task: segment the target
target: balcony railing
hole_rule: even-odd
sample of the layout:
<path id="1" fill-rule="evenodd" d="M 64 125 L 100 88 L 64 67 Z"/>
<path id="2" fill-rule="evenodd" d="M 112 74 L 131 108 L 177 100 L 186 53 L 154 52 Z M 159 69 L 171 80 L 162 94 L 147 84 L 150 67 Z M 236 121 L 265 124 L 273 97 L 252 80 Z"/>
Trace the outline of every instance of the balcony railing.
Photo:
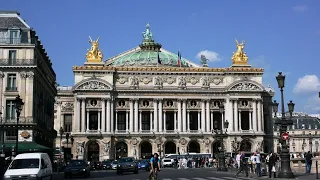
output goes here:
<path id="1" fill-rule="evenodd" d="M 16 117 L 0 117 L 0 124 L 5 125 L 9 125 L 18 123 L 17 122 L 17 121 Z M 24 124 L 36 124 L 36 120 L 31 117 L 19 117 L 19 124 L 23 125 Z"/>
<path id="2" fill-rule="evenodd" d="M 176 133 L 175 130 L 166 130 L 165 133 L 169 134 L 173 134 Z"/>
<path id="3" fill-rule="evenodd" d="M 34 59 L 0 59 L 0 66 L 35 66 L 36 64 L 36 60 Z"/>
<path id="4" fill-rule="evenodd" d="M 116 133 L 120 134 L 124 134 L 129 133 L 125 130 L 117 130 Z"/>
<path id="5" fill-rule="evenodd" d="M 196 133 L 200 133 L 200 131 L 198 130 L 189 130 L 189 133 L 195 134 Z"/>
<path id="6" fill-rule="evenodd" d="M 16 136 L 5 136 L 5 140 L 4 138 L 5 142 L 15 142 L 16 140 Z"/>
<path id="7" fill-rule="evenodd" d="M 6 91 L 15 91 L 13 92 L 17 91 L 17 87 L 6 87 Z"/>
<path id="8" fill-rule="evenodd" d="M 148 134 L 153 132 L 150 130 L 141 130 L 140 132 L 143 134 Z"/>
<path id="9" fill-rule="evenodd" d="M 34 44 L 34 42 L 35 42 L 33 38 L 0 38 L 0 45 L 21 45 L 30 44 Z"/>
<path id="10" fill-rule="evenodd" d="M 86 130 L 86 133 L 89 134 L 100 134 L 100 130 Z"/>

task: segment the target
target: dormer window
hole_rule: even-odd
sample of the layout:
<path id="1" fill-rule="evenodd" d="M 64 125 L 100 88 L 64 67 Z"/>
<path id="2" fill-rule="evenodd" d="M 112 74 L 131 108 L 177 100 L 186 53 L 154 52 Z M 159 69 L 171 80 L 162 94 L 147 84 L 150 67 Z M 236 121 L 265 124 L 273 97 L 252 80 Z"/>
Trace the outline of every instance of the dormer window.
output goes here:
<path id="1" fill-rule="evenodd" d="M 302 129 L 305 129 L 305 124 L 302 124 Z"/>
<path id="2" fill-rule="evenodd" d="M 12 44 L 19 44 L 20 42 L 20 30 L 18 29 L 9 29 L 9 43 Z"/>
<path id="3" fill-rule="evenodd" d="M 311 124 L 309 124 L 309 129 L 311 129 Z"/>

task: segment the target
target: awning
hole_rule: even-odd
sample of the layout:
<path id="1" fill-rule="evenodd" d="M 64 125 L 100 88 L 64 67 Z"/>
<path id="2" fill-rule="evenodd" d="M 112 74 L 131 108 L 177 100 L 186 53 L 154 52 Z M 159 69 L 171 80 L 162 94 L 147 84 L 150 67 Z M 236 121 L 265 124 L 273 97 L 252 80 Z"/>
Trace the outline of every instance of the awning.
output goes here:
<path id="1" fill-rule="evenodd" d="M 49 148 L 45 146 L 38 144 L 34 142 L 22 142 L 24 143 L 19 143 L 18 146 L 18 152 L 24 152 L 41 151 L 45 151 L 52 150 L 52 148 Z M 16 143 L 5 143 L 5 149 L 12 149 L 15 145 L 16 147 Z M 0 150 L 2 150 L 2 146 L 1 145 Z"/>

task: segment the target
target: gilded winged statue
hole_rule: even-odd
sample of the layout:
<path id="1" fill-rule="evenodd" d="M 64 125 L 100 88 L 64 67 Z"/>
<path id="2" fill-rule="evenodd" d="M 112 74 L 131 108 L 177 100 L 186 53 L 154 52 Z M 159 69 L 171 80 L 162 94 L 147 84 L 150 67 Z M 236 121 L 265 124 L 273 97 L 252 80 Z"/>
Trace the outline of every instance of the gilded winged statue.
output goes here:
<path id="1" fill-rule="evenodd" d="M 87 61 L 90 62 L 101 62 L 103 57 L 103 55 L 101 50 L 99 50 L 99 41 L 100 37 L 95 41 L 92 40 L 90 36 L 89 37 L 89 42 L 91 45 L 91 49 L 88 49 L 88 51 L 86 55 Z"/>
<path id="2" fill-rule="evenodd" d="M 242 41 L 240 44 L 236 39 L 235 42 L 236 40 L 236 45 L 237 51 L 233 53 L 232 60 L 233 60 L 233 64 L 247 64 L 248 58 L 246 54 L 247 53 L 243 51 L 245 46 L 245 41 Z"/>

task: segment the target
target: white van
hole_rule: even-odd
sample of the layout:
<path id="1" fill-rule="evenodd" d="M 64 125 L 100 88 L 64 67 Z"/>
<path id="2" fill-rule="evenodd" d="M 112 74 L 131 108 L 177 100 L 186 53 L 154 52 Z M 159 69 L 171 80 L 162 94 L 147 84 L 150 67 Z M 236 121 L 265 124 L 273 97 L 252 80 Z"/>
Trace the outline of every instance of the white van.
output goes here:
<path id="1" fill-rule="evenodd" d="M 24 179 L 35 179 L 52 180 L 52 166 L 51 161 L 47 153 L 24 153 L 24 154 L 20 154 L 16 156 L 10 164 L 7 170 L 4 175 L 4 179 L 10 179 L 15 180 L 15 179 L 19 180 Z"/>

